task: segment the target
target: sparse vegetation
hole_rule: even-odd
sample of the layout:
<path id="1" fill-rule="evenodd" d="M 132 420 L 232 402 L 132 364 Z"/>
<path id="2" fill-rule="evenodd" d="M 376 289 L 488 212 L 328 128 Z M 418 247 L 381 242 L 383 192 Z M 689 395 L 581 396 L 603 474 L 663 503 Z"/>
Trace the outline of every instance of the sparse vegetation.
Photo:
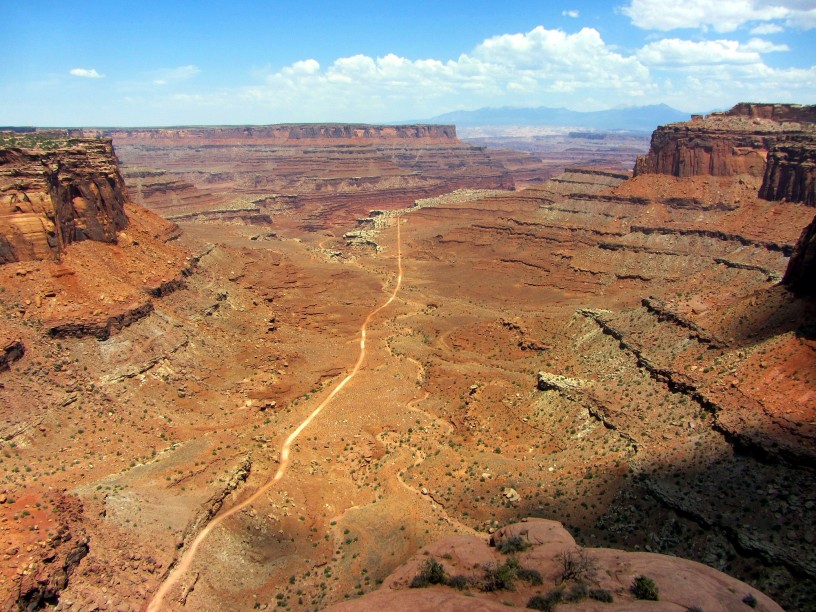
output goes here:
<path id="1" fill-rule="evenodd" d="M 742 598 L 742 602 L 748 606 L 752 608 L 756 608 L 758 603 L 754 595 L 749 593 Z"/>
<path id="2" fill-rule="evenodd" d="M 527 607 L 536 610 L 547 612 L 553 611 L 558 603 L 562 602 L 564 595 L 563 589 L 557 588 L 546 595 L 537 595 L 532 597 L 527 603 Z"/>
<path id="3" fill-rule="evenodd" d="M 443 566 L 435 558 L 430 558 L 424 562 L 419 572 L 410 583 L 410 588 L 422 588 L 436 584 L 445 584 L 447 576 Z"/>
<path id="4" fill-rule="evenodd" d="M 635 578 L 631 587 L 631 591 L 637 599 L 655 601 L 659 600 L 659 590 L 655 583 L 651 578 L 642 575 Z"/>
<path id="5" fill-rule="evenodd" d="M 563 551 L 554 557 L 560 567 L 559 582 L 576 581 L 591 581 L 598 569 L 598 564 L 596 560 L 584 550 L 579 548 Z"/>
<path id="6" fill-rule="evenodd" d="M 503 554 L 510 554 L 527 550 L 531 546 L 530 542 L 525 541 L 521 536 L 517 535 L 500 541 L 496 544 L 496 549 Z"/>

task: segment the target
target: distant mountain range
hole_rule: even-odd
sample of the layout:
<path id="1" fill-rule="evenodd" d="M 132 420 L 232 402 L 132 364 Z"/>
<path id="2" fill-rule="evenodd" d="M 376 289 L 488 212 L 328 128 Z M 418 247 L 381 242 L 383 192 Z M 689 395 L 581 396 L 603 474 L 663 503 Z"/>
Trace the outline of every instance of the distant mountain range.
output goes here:
<path id="1" fill-rule="evenodd" d="M 454 124 L 461 127 L 512 125 L 569 127 L 610 131 L 619 130 L 645 132 L 651 132 L 656 126 L 689 120 L 690 115 L 664 104 L 611 109 L 602 111 L 582 112 L 559 108 L 538 107 L 534 108 L 519 108 L 507 107 L 493 108 L 487 107 L 471 111 L 456 111 L 438 115 L 422 122 L 433 123 Z"/>

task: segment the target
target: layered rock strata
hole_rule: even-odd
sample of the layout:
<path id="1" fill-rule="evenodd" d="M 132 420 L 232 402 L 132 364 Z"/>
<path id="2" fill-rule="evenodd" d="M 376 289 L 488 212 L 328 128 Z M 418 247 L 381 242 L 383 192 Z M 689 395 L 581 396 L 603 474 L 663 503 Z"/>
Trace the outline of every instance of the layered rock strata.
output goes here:
<path id="1" fill-rule="evenodd" d="M 68 244 L 84 240 L 115 242 L 117 233 L 126 227 L 128 222 L 124 209 L 127 192 L 118 168 L 110 139 L 69 139 L 56 135 L 44 137 L 47 148 L 24 149 L 13 146 L 0 150 L 0 264 L 8 262 L 58 258 Z"/>
<path id="2" fill-rule="evenodd" d="M 782 282 L 798 295 L 816 295 L 816 216 L 813 221 L 804 229 L 800 238 L 795 247 L 784 276 Z"/>
<path id="3" fill-rule="evenodd" d="M 112 138 L 123 164 L 124 175 L 135 201 L 169 218 L 181 220 L 232 221 L 267 223 L 283 220 L 310 229 L 321 229 L 329 219 L 348 222 L 375 208 L 399 208 L 421 199 L 463 188 L 514 189 L 513 174 L 486 149 L 461 143 L 457 138 L 454 126 L 436 125 L 384 126 L 356 125 L 283 125 L 236 128 L 202 128 L 110 131 L 104 134 Z"/>
<path id="4" fill-rule="evenodd" d="M 764 178 L 758 194 L 766 200 L 784 200 L 816 205 L 816 154 L 814 147 L 816 128 L 816 106 L 740 104 L 727 112 L 695 117 L 691 122 L 660 126 L 653 134 L 649 153 L 636 161 L 635 175 L 652 174 L 666 174 L 678 177 L 686 177 L 703 175 L 720 176 L 750 175 Z"/>

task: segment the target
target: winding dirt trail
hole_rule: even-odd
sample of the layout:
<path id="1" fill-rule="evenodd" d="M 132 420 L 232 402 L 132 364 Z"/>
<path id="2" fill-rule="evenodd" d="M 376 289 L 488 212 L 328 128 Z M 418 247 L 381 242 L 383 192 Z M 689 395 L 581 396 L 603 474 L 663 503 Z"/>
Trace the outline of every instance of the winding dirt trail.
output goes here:
<path id="1" fill-rule="evenodd" d="M 201 544 L 213 530 L 230 517 L 248 507 L 275 485 L 284 475 L 288 467 L 291 445 L 305 429 L 350 381 L 360 370 L 366 355 L 366 330 L 368 325 L 375 316 L 393 302 L 401 286 L 403 275 L 401 255 L 401 218 L 397 216 L 397 253 L 398 273 L 396 283 L 387 301 L 369 313 L 360 328 L 360 353 L 352 370 L 334 387 L 330 393 L 287 438 L 281 448 L 278 469 L 273 477 L 246 499 L 213 519 L 195 538 L 179 562 L 159 588 L 146 608 L 148 612 L 160 610 L 167 594 L 187 571 L 190 567 Z"/>

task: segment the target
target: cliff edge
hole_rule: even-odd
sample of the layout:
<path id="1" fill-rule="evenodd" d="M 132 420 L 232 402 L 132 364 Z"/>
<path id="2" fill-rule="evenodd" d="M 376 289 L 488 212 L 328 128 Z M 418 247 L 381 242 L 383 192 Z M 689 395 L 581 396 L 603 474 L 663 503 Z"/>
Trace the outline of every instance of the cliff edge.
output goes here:
<path id="1" fill-rule="evenodd" d="M 635 176 L 646 174 L 665 174 L 677 177 L 750 175 L 763 178 L 758 194 L 765 200 L 784 200 L 816 206 L 816 106 L 804 106 L 787 104 L 757 104 L 741 103 L 725 113 L 713 113 L 705 117 L 697 115 L 690 122 L 671 124 L 657 128 L 652 136 L 650 151 L 637 160 L 634 171 Z"/>
<path id="2" fill-rule="evenodd" d="M 85 240 L 115 242 L 117 233 L 127 227 L 128 220 L 124 210 L 127 194 L 110 139 L 69 139 L 64 135 L 38 132 L 33 134 L 17 135 L 6 132 L 0 137 L 0 264 L 21 261 L 57 259 L 68 244 Z"/>

